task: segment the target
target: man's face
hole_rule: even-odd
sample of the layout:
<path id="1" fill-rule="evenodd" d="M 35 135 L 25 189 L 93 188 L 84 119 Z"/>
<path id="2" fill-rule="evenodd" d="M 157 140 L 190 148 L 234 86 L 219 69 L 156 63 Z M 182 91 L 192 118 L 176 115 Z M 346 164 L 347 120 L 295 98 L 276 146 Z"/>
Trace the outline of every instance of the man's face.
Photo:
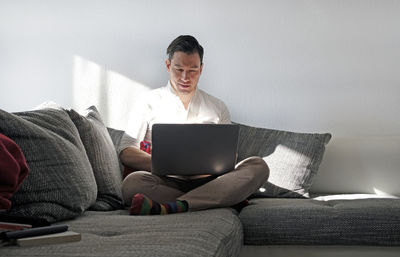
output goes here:
<path id="1" fill-rule="evenodd" d="M 175 52 L 173 56 L 171 61 L 166 60 L 166 65 L 167 69 L 170 74 L 170 81 L 173 87 L 178 93 L 183 94 L 189 94 L 194 93 L 202 71 L 203 65 L 201 62 L 200 57 L 198 53 L 188 54 L 181 52 Z"/>

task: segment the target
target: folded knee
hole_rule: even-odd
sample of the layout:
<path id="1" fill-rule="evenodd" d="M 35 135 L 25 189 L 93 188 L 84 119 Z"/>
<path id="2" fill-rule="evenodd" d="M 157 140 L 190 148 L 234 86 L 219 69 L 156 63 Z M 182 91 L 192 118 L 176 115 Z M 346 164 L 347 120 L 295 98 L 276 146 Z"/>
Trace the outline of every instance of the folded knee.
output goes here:
<path id="1" fill-rule="evenodd" d="M 257 156 L 253 156 L 248 158 L 247 161 L 249 161 L 253 167 L 254 176 L 258 178 L 260 180 L 265 180 L 265 182 L 268 178 L 270 173 L 270 170 L 267 164 L 262 158 Z"/>
<path id="2" fill-rule="evenodd" d="M 142 171 L 138 171 L 130 174 L 123 180 L 122 187 L 122 193 L 123 199 L 125 204 L 129 205 L 132 198 L 136 193 L 143 193 L 143 190 L 147 188 L 149 185 L 150 180 L 151 182 L 151 174 L 149 174 L 149 172 Z"/>

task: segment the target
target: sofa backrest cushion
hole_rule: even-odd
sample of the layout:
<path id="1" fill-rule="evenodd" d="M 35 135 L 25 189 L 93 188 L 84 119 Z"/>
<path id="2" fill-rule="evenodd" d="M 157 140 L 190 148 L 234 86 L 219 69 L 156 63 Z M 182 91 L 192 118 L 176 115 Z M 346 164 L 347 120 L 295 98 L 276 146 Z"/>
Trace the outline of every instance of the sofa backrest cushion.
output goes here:
<path id="1" fill-rule="evenodd" d="M 91 210 L 106 211 L 123 208 L 121 186 L 122 188 L 122 177 L 118 157 L 112 140 L 108 131 L 103 122 L 100 114 L 94 105 L 87 109 L 85 114 L 81 115 L 74 110 L 67 110 L 70 117 L 77 128 L 93 170 L 94 176 L 96 180 L 98 191 L 96 202 L 90 208 Z"/>
<path id="2" fill-rule="evenodd" d="M 308 193 L 317 172 L 325 150 L 325 146 L 331 138 L 331 134 L 327 133 L 322 134 L 314 133 L 299 133 L 263 128 L 257 128 L 240 124 L 238 155 L 238 161 L 242 160 L 250 156 L 260 156 L 265 160 L 270 169 L 270 175 L 268 180 L 263 187 L 253 194 L 254 197 L 309 197 Z"/>
<path id="3" fill-rule="evenodd" d="M 110 135 L 114 144 L 118 156 L 120 155 L 122 151 L 128 147 L 136 147 L 136 140 L 124 131 L 111 128 L 107 127 L 109 128 L 107 128 Z"/>
<path id="4" fill-rule="evenodd" d="M 111 137 L 113 142 L 116 149 L 117 155 L 120 156 L 121 152 L 128 147 L 136 147 L 136 140 L 124 131 L 111 128 L 107 127 L 108 131 Z M 120 166 L 122 177 L 123 179 L 131 173 L 136 171 L 138 171 L 128 166 L 126 166 L 120 161 Z"/>
<path id="5" fill-rule="evenodd" d="M 12 198 L 12 205 L 11 213 L 26 216 L 32 216 L 45 218 L 51 222 L 74 218 L 82 213 L 96 201 L 97 187 L 90 163 L 88 159 L 77 129 L 66 112 L 60 109 L 45 108 L 45 109 L 24 112 L 10 113 L 0 110 L 0 132 L 7 136 L 16 142 L 24 154 L 30 171 L 27 177 Z"/>
<path id="6" fill-rule="evenodd" d="M 125 167 L 122 163 L 120 157 L 119 158 L 120 154 L 125 148 L 121 149 L 121 143 L 123 138 L 126 134 L 126 132 L 122 130 L 115 129 L 113 128 L 107 127 L 108 132 L 111 138 L 115 148 L 116 153 L 118 157 L 120 169 L 121 174 L 123 174 L 124 168 Z M 124 179 L 123 177 L 122 179 Z"/>

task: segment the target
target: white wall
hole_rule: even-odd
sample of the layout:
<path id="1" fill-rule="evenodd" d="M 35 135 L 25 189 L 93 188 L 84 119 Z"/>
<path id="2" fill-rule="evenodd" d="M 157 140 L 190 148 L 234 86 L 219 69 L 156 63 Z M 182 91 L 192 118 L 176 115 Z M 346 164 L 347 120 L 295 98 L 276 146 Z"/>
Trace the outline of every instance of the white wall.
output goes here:
<path id="1" fill-rule="evenodd" d="M 399 194 L 400 164 L 396 157 L 400 155 L 400 21 L 400 0 L 292 0 L 184 1 L 180 0 L 154 1 L 103 0 L 99 1 L 24 1 L 0 0 L 0 108 L 10 111 L 29 110 L 44 101 L 51 100 L 65 106 L 76 106 L 82 99 L 83 92 L 89 93 L 83 100 L 87 103 L 103 105 L 110 99 L 100 97 L 84 86 L 99 83 L 109 91 L 112 85 L 123 85 L 124 90 L 118 90 L 121 101 L 119 108 L 130 108 L 128 94 L 135 84 L 141 90 L 163 86 L 169 77 L 164 67 L 165 51 L 170 41 L 180 34 L 193 34 L 205 48 L 205 69 L 200 82 L 200 87 L 225 101 L 230 109 L 233 120 L 257 126 L 304 132 L 331 132 L 334 136 L 330 143 L 314 187 L 315 191 L 353 191 L 394 193 Z M 112 119 L 113 114 L 107 112 L 107 120 Z M 93 77 L 88 79 L 88 69 Z"/>

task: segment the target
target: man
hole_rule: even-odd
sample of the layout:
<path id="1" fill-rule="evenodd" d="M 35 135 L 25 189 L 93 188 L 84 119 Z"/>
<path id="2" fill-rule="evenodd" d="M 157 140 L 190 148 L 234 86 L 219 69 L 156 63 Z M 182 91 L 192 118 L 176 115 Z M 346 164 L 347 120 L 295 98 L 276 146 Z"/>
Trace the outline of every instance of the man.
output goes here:
<path id="1" fill-rule="evenodd" d="M 153 90 L 141 98 L 139 106 L 131 119 L 127 132 L 134 137 L 135 146 L 124 149 L 120 156 L 123 164 L 137 171 L 130 174 L 123 180 L 122 191 L 125 204 L 131 204 L 130 213 L 136 215 L 162 214 L 200 210 L 218 207 L 227 207 L 240 203 L 257 190 L 268 179 L 269 171 L 267 164 L 260 157 L 251 157 L 237 164 L 235 170 L 217 177 L 207 175 L 203 176 L 177 177 L 168 176 L 160 177 L 151 173 L 151 155 L 139 149 L 140 141 L 151 142 L 151 128 L 154 123 L 208 123 L 223 124 L 230 123 L 230 113 L 223 102 L 199 89 L 197 85 L 203 69 L 203 48 L 194 37 L 185 35 L 177 37 L 167 48 L 168 59 L 166 61 L 166 67 L 170 77 L 166 87 Z"/>

